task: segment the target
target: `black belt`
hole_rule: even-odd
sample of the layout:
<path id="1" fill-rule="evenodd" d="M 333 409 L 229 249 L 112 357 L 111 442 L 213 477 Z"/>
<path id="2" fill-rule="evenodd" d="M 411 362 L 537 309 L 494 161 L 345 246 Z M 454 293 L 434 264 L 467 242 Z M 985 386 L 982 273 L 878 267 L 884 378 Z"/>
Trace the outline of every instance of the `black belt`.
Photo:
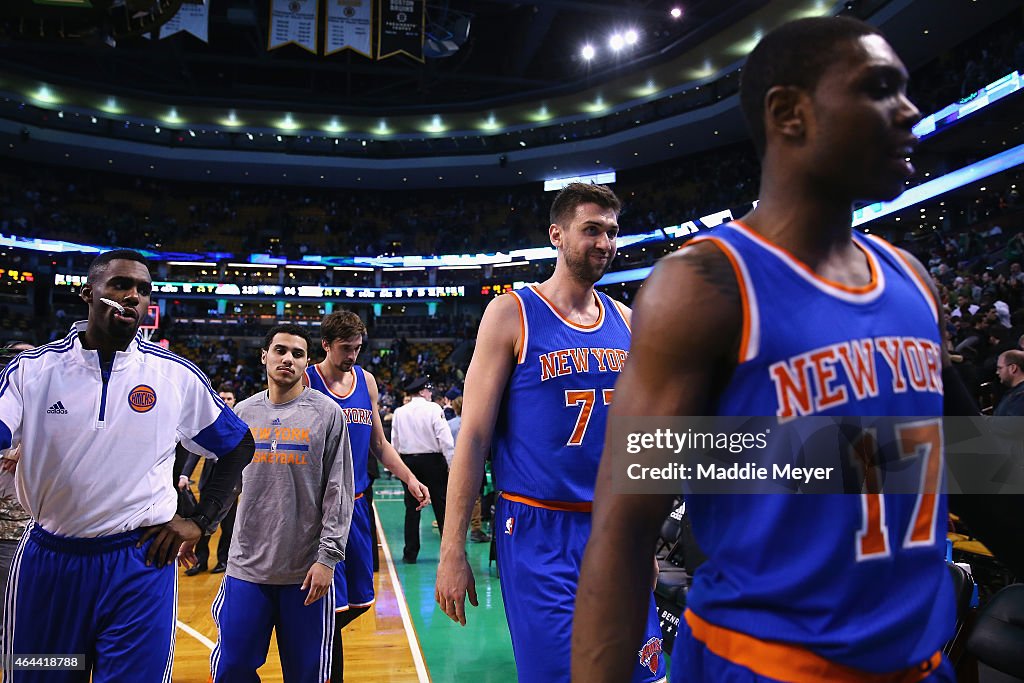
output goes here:
<path id="1" fill-rule="evenodd" d="M 402 457 L 409 457 L 428 456 L 432 456 L 443 455 L 439 452 L 428 452 L 426 453 L 411 453 L 401 454 Z"/>

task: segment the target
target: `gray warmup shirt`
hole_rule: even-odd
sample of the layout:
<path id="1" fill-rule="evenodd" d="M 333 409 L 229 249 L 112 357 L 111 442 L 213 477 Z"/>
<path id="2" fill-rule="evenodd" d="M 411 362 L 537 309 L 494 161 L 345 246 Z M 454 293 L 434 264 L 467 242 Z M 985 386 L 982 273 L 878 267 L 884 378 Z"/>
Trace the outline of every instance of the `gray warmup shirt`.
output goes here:
<path id="1" fill-rule="evenodd" d="M 319 392 L 306 387 L 297 399 L 281 404 L 272 404 L 266 390 L 237 404 L 233 410 L 248 424 L 256 442 L 256 450 L 251 463 L 243 470 L 242 487 L 227 568 L 227 576 L 255 583 L 279 585 L 301 584 L 313 563 L 318 562 L 332 568 L 344 557 L 354 504 L 354 478 L 351 449 L 345 419 L 337 403 Z"/>

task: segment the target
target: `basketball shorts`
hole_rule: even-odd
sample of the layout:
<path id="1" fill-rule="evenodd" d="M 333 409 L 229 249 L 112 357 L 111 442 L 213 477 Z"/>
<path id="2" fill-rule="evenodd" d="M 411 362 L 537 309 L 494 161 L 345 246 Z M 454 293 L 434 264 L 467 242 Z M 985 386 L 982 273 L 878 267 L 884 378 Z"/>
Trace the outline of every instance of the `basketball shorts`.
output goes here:
<path id="1" fill-rule="evenodd" d="M 33 524 L 23 537 L 16 552 L 5 597 L 6 607 L 2 647 L 5 683 L 87 683 L 91 680 L 95 683 L 170 683 L 175 644 L 177 576 L 176 566 L 146 566 L 145 555 L 152 541 L 136 549 L 142 530 L 96 538 L 71 538 L 52 534 Z M 76 670 L 18 670 L 18 655 L 48 655 L 66 659 L 76 656 L 83 659 Z"/>
<path id="2" fill-rule="evenodd" d="M 950 664 L 939 653 L 927 666 L 917 667 L 892 675 L 874 674 L 835 664 L 808 651 L 786 644 L 763 641 L 708 624 L 688 610 L 680 622 L 679 631 L 672 650 L 670 683 L 801 683 L 805 681 L 819 681 L 833 683 L 956 683 L 956 676 Z"/>
<path id="3" fill-rule="evenodd" d="M 373 544 L 369 503 L 363 495 L 354 500 L 354 507 L 350 530 L 345 552 L 345 559 L 335 565 L 334 587 L 336 611 L 340 612 L 351 608 L 368 607 L 375 601 L 373 578 L 373 553 L 377 552 Z"/>
<path id="4" fill-rule="evenodd" d="M 570 671 L 572 622 L 579 574 L 585 547 L 591 528 L 591 513 L 545 509 L 499 497 L 495 519 L 499 576 L 519 680 L 524 682 L 569 683 Z M 635 683 L 664 681 L 666 676 L 660 627 L 652 595 L 644 639 L 636 645 L 637 656 L 631 680 Z"/>
<path id="5" fill-rule="evenodd" d="M 303 605 L 307 594 L 298 584 L 278 585 L 260 584 L 226 576 L 212 605 L 213 618 L 218 630 L 218 641 L 210 656 L 211 676 L 214 683 L 260 683 L 256 670 L 266 662 L 272 630 L 276 628 L 277 640 L 284 680 L 306 683 L 323 683 L 329 680 L 334 626 L 334 592 L 328 591 L 325 597 L 308 606 Z"/>

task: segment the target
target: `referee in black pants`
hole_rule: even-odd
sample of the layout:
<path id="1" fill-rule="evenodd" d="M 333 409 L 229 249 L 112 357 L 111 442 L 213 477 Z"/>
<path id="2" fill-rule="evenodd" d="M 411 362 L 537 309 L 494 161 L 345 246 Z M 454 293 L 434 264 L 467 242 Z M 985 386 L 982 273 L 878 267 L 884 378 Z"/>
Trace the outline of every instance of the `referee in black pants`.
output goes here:
<path id="1" fill-rule="evenodd" d="M 443 534 L 448 468 L 454 452 L 454 442 L 441 406 L 432 401 L 432 386 L 427 378 L 419 377 L 404 389 L 412 400 L 395 410 L 392 421 L 391 443 L 415 476 L 428 487 L 439 532 Z M 419 503 L 403 484 L 405 492 L 405 545 L 403 553 L 403 563 L 416 564 L 420 546 L 419 530 L 420 518 Z"/>

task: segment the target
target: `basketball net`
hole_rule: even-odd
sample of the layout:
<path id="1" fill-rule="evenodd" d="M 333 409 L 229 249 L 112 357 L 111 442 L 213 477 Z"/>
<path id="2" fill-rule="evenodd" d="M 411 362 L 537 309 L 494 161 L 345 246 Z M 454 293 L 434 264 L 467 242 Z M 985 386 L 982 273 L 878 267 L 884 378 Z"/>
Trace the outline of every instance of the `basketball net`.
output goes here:
<path id="1" fill-rule="evenodd" d="M 157 328 L 143 327 L 140 326 L 140 331 L 145 342 L 150 342 Z"/>

